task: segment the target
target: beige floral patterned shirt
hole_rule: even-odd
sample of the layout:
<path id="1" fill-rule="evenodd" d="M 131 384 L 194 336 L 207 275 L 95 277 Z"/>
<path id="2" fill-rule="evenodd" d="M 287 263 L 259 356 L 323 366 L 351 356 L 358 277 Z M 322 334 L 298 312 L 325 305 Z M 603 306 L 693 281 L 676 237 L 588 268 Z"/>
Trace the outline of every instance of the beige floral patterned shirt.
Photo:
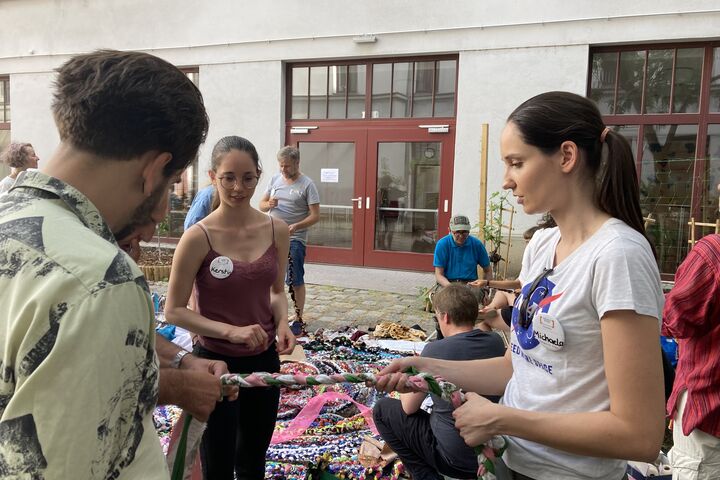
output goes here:
<path id="1" fill-rule="evenodd" d="M 148 287 L 136 264 L 117 246 L 113 235 L 93 204 L 72 186 L 36 171 L 23 172 L 9 193 L 0 197 L 0 479 L 165 479 L 169 476 L 151 417 L 158 395 L 158 364 L 154 349 L 154 317 Z"/>

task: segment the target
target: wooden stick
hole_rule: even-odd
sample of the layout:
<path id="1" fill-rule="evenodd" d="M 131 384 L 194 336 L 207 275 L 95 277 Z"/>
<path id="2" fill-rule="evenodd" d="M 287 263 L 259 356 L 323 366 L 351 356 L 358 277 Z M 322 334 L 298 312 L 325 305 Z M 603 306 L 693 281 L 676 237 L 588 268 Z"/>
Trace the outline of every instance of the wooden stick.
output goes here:
<path id="1" fill-rule="evenodd" d="M 480 240 L 485 240 L 484 233 L 482 226 L 486 224 L 487 192 L 487 175 L 488 153 L 488 124 L 484 123 L 481 127 L 481 145 L 480 168 L 480 181 L 479 204 L 479 223 L 481 227 L 479 233 Z"/>

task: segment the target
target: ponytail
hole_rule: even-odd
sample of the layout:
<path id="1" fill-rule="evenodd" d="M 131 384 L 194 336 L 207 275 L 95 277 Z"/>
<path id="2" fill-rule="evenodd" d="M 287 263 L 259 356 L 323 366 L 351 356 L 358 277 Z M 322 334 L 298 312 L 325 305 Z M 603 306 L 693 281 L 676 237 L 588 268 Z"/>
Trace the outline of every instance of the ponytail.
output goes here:
<path id="1" fill-rule="evenodd" d="M 644 222 L 639 201 L 639 185 L 636 168 L 632 151 L 628 142 L 622 135 L 610 130 L 601 146 L 601 160 L 597 175 L 598 180 L 595 190 L 595 200 L 600 209 L 614 217 L 619 219 L 639 232 L 645 235 Z"/>
<path id="2" fill-rule="evenodd" d="M 605 127 L 602 117 L 596 105 L 590 99 L 568 92 L 548 92 L 536 96 L 522 103 L 508 118 L 518 129 L 525 143 L 534 146 L 547 155 L 556 153 L 563 141 L 572 141 L 578 146 L 589 175 L 595 178 L 594 200 L 598 208 L 610 215 L 621 220 L 645 236 L 644 227 L 639 198 L 639 185 L 632 150 L 627 140 L 621 135 Z"/>

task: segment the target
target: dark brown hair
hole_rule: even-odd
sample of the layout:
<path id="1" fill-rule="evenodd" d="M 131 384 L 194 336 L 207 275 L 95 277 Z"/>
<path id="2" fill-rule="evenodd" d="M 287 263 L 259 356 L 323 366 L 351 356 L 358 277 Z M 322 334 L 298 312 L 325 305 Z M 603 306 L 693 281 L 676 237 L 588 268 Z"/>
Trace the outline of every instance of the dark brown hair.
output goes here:
<path id="1" fill-rule="evenodd" d="M 232 150 L 236 150 L 247 153 L 251 158 L 256 168 L 258 177 L 262 174 L 262 168 L 256 148 L 253 143 L 245 138 L 238 136 L 227 136 L 220 139 L 213 148 L 211 155 L 211 171 L 216 172 L 223 157 Z M 219 207 L 220 201 L 218 189 L 216 188 L 213 194 L 211 209 L 212 212 Z"/>
<path id="2" fill-rule="evenodd" d="M 554 220 L 550 214 L 546 212 L 542 217 L 538 223 L 530 228 L 523 232 L 523 239 L 527 241 L 531 240 L 534 235 L 538 230 L 548 228 L 552 228 L 557 226 Z"/>
<path id="3" fill-rule="evenodd" d="M 525 143 L 536 147 L 546 154 L 556 153 L 564 141 L 573 141 L 579 149 L 589 175 L 595 179 L 594 200 L 599 209 L 622 221 L 644 235 L 644 224 L 639 201 L 639 187 L 636 169 L 632 151 L 628 142 L 622 135 L 610 130 L 602 143 L 601 136 L 606 127 L 597 106 L 590 100 L 572 93 L 556 91 L 540 94 L 522 103 L 508 118 L 518 129 Z"/>
<path id="4" fill-rule="evenodd" d="M 209 123 L 200 92 L 188 77 L 176 67 L 162 59 L 145 53 L 101 50 L 76 56 L 59 68 L 52 109 L 61 140 L 77 148 L 101 157 L 128 160 L 153 150 L 172 153 L 172 158 L 165 168 L 165 173 L 168 177 L 186 168 L 197 156 L 198 148 L 205 140 Z"/>
<path id="5" fill-rule="evenodd" d="M 458 284 L 452 284 L 443 288 L 433 296 L 433 304 L 435 311 L 445 313 L 448 315 L 450 323 L 457 325 L 474 325 L 477 319 L 478 313 L 478 302 L 475 296 L 467 286 Z"/>

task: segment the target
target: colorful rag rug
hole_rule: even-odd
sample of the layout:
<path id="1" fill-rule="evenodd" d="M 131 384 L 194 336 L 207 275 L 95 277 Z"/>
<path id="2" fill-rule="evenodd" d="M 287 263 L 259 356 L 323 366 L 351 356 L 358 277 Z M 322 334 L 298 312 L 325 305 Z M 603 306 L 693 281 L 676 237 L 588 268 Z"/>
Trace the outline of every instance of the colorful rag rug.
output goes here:
<path id="1" fill-rule="evenodd" d="M 268 449 L 265 478 L 278 480 L 333 479 L 364 480 L 368 479 L 395 480 L 404 471 L 399 460 L 383 469 L 363 467 L 358 460 L 358 451 L 364 437 L 374 436 L 366 419 L 358 409 L 354 402 L 372 408 L 380 394 L 373 388 L 360 384 L 344 383 L 301 388 L 285 387 L 281 389 L 280 405 L 273 443 Z M 312 375 L 348 372 L 367 372 L 376 373 L 393 359 L 407 354 L 381 349 L 351 342 L 348 336 L 335 336 L 331 339 L 322 338 L 303 344 L 308 361 L 282 363 L 281 373 Z M 176 406 L 157 407 L 155 414 L 155 423 L 166 454 L 172 428 L 178 421 L 180 410 Z M 312 399 L 322 396 L 329 399 L 319 411 L 318 417 L 310 421 L 303 422 L 304 431 L 300 434 L 286 431 L 298 414 Z"/>

